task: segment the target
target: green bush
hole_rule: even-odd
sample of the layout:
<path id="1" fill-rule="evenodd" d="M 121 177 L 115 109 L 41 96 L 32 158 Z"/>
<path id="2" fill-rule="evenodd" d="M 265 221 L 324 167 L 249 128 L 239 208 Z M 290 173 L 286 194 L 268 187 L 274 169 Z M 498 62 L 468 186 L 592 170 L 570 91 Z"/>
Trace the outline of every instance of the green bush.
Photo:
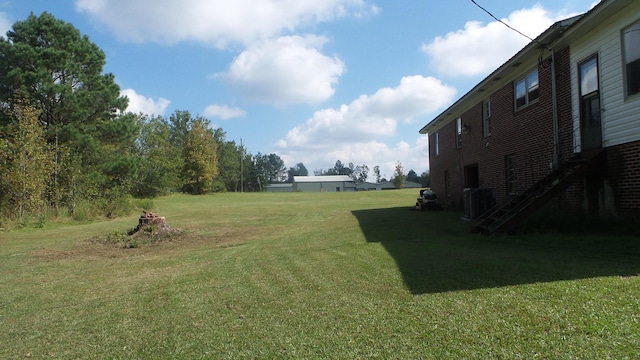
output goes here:
<path id="1" fill-rule="evenodd" d="M 132 196 L 123 192 L 118 189 L 111 189 L 105 193 L 105 196 L 98 202 L 101 215 L 110 218 L 129 215 L 134 209 Z"/>
<path id="2" fill-rule="evenodd" d="M 145 198 L 147 199 L 133 199 L 133 205 L 135 209 L 140 210 L 144 210 L 149 211 L 153 210 L 154 206 L 154 203 L 152 199 L 151 199 Z"/>

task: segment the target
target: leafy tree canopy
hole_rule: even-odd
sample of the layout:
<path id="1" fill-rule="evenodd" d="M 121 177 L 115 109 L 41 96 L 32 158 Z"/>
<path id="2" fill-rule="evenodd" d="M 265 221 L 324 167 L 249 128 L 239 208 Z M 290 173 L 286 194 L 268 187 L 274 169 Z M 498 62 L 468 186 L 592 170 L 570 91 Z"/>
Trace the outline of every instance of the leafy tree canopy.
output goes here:
<path id="1" fill-rule="evenodd" d="M 293 167 L 289 168 L 288 173 L 288 177 L 287 182 L 289 183 L 293 183 L 294 176 L 308 176 L 309 173 L 307 169 L 302 162 L 298 163 Z"/>
<path id="2" fill-rule="evenodd" d="M 401 189 L 403 188 L 406 180 L 406 176 L 404 174 L 404 168 L 401 162 L 397 161 L 395 166 L 394 175 L 394 176 L 391 181 L 394 185 L 396 188 Z"/>

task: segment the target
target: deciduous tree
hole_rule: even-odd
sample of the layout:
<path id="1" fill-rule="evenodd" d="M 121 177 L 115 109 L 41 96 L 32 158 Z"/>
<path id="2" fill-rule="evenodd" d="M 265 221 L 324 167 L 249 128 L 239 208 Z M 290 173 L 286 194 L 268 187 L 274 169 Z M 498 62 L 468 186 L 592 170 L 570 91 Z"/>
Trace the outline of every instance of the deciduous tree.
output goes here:
<path id="1" fill-rule="evenodd" d="M 139 175 L 134 187 L 133 194 L 139 197 L 153 197 L 166 194 L 171 191 L 181 189 L 180 175 L 183 165 L 182 156 L 182 149 L 174 146 L 170 141 L 170 123 L 161 116 L 149 117 L 139 114 L 138 119 L 140 126 L 140 132 L 137 144 L 138 148 L 137 153 L 141 161 Z"/>
<path id="2" fill-rule="evenodd" d="M 282 159 L 278 155 L 273 153 L 269 154 L 264 154 L 258 153 L 253 157 L 252 166 L 252 177 L 258 185 L 260 191 L 263 191 L 267 184 L 283 182 L 286 178 L 286 168 Z"/>
<path id="3" fill-rule="evenodd" d="M 293 183 L 294 177 L 295 176 L 308 176 L 309 173 L 307 169 L 301 161 L 300 163 L 298 163 L 293 167 L 289 168 L 288 173 L 288 177 L 287 182 L 289 183 Z"/>
<path id="4" fill-rule="evenodd" d="M 184 165 L 185 189 L 192 194 L 202 194 L 210 191 L 214 178 L 218 174 L 217 163 L 217 148 L 212 129 L 207 128 L 209 124 L 197 118 L 192 124 L 185 138 L 184 157 Z"/>
<path id="5" fill-rule="evenodd" d="M 420 183 L 420 179 L 416 172 L 412 169 L 407 173 L 406 177 L 406 181 Z"/>
<path id="6" fill-rule="evenodd" d="M 0 38 L 0 104 L 6 107 L 17 97 L 25 98 L 36 110 L 39 123 L 42 127 L 47 140 L 54 152 L 54 161 L 50 202 L 57 206 L 64 202 L 73 210 L 76 199 L 82 194 L 104 194 L 104 175 L 98 165 L 104 163 L 103 143 L 111 140 L 102 136 L 101 129 L 107 124 L 117 118 L 127 105 L 127 98 L 120 96 L 120 90 L 112 74 L 102 74 L 106 56 L 87 36 L 83 36 L 72 24 L 65 22 L 46 12 L 39 16 L 31 14 L 26 20 L 15 23 L 6 38 Z M 9 118 L 0 114 L 0 125 L 9 123 Z"/>
<path id="7" fill-rule="evenodd" d="M 376 179 L 376 183 L 380 183 L 381 179 L 380 168 L 377 164 L 373 169 L 375 178 Z"/>
<path id="8" fill-rule="evenodd" d="M 38 115 L 34 108 L 23 99 L 13 102 L 13 108 L 7 111 L 10 122 L 6 128 L 6 134 L 0 138 L 0 205 L 5 205 L 5 210 L 11 212 L 19 218 L 23 217 L 27 214 L 40 214 L 44 205 L 46 187 L 52 167 L 52 154 L 46 143 L 43 130 L 38 123 Z"/>
<path id="9" fill-rule="evenodd" d="M 367 181 L 369 169 L 367 165 L 364 164 L 360 165 L 354 166 L 351 174 L 352 179 L 357 183 L 362 183 L 366 181 Z M 351 162 L 350 165 L 354 165 Z"/>
<path id="10" fill-rule="evenodd" d="M 242 179 L 241 173 L 244 169 L 244 166 L 240 166 L 243 159 L 243 149 L 234 142 L 236 141 L 226 141 L 226 133 L 222 128 L 214 129 L 214 137 L 217 144 L 218 170 L 218 175 L 215 182 L 214 191 L 239 191 L 241 186 L 240 182 Z"/>
<path id="11" fill-rule="evenodd" d="M 404 174 L 404 168 L 401 162 L 397 161 L 395 166 L 394 175 L 393 179 L 391 181 L 397 189 L 401 189 L 403 188 L 405 183 L 406 177 Z"/>

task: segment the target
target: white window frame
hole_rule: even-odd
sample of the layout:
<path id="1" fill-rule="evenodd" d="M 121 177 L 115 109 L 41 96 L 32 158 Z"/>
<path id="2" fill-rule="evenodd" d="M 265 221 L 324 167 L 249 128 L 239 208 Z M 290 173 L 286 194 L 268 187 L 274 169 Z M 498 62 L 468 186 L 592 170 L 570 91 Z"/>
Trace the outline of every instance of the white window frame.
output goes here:
<path id="1" fill-rule="evenodd" d="M 462 122 L 461 118 L 457 118 L 456 121 L 456 148 L 461 148 L 462 146 Z"/>
<path id="2" fill-rule="evenodd" d="M 539 98 L 539 72 L 537 68 L 536 68 L 526 73 L 523 77 L 518 78 L 514 83 L 514 107 L 516 111 L 526 107 L 533 103 L 537 102 Z M 518 89 L 521 83 L 524 88 L 524 92 L 522 96 L 518 96 Z M 518 100 L 524 97 L 524 102 L 520 105 L 518 105 Z"/>
<path id="3" fill-rule="evenodd" d="M 489 137 L 491 134 L 491 99 L 486 99 L 483 103 L 483 137 Z"/>

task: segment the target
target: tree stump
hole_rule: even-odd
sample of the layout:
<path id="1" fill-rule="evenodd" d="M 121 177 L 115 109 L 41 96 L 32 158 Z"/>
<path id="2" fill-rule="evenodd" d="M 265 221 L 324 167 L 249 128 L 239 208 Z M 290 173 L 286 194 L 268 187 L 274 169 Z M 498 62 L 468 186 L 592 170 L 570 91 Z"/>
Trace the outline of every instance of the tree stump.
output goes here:
<path id="1" fill-rule="evenodd" d="M 158 216 L 151 212 L 143 211 L 143 214 L 139 218 L 139 222 L 136 228 L 132 229 L 129 233 L 129 236 L 139 232 L 141 230 L 146 227 L 150 227 L 154 228 L 158 232 L 169 232 L 174 230 L 167 223 L 165 217 Z"/>

